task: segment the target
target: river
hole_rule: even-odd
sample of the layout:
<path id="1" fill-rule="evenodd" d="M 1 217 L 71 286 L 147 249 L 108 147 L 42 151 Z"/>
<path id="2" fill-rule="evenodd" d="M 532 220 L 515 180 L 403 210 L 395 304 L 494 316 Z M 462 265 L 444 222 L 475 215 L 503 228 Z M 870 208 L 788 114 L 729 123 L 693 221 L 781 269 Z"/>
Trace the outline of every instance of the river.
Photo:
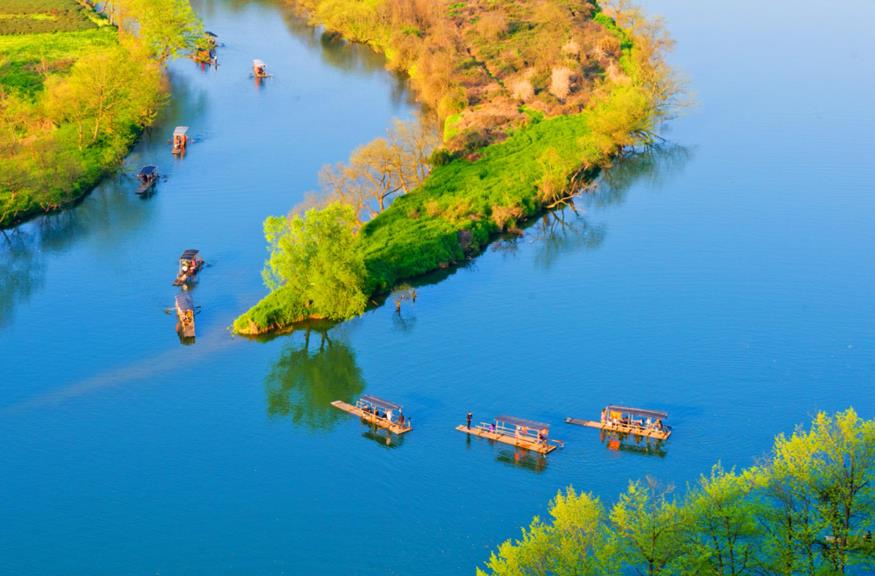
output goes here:
<path id="1" fill-rule="evenodd" d="M 595 492 L 609 502 L 631 479 L 651 475 L 681 488 L 719 460 L 727 467 L 748 465 L 768 450 L 775 435 L 823 411 L 852 407 L 875 418 L 875 173 L 872 114 L 875 4 L 850 0 L 838 10 L 798 1 L 703 3 L 647 0 L 649 12 L 664 15 L 679 45 L 671 61 L 688 76 L 698 104 L 670 124 L 670 145 L 655 154 L 618 163 L 578 208 L 537 221 L 520 240 L 499 242 L 468 266 L 423 282 L 416 303 L 397 314 L 389 304 L 337 327 L 257 341 L 232 337 L 226 327 L 265 292 L 258 275 L 266 254 L 260 225 L 266 215 L 284 213 L 314 187 L 320 165 L 345 159 L 353 148 L 383 133 L 393 117 L 408 117 L 415 108 L 401 81 L 385 71 L 379 56 L 325 38 L 269 1 L 215 0 L 196 3 L 209 29 L 220 35 L 220 67 L 203 71 L 187 60 L 172 63 L 173 103 L 127 159 L 128 171 L 155 162 L 166 177 L 152 197 L 140 200 L 128 175 L 108 180 L 76 208 L 5 232 L 0 250 L 0 572 L 7 574 L 470 574 L 504 538 L 513 537 L 565 485 Z M 563 425 L 564 416 L 595 417 L 608 402 L 667 409 L 676 434 L 659 452 L 606 446 L 595 431 Z M 550 422 L 567 445 L 542 462 L 454 432 L 468 410 L 483 420 L 504 412 Z M 365 392 L 402 402 L 416 430 L 392 445 L 328 403 Z M 177 255 L 187 247 L 199 248 L 209 264 L 191 295 L 199 309 L 197 342 L 181 345 L 170 314 Z M 170 157 L 169 133 L 183 123 L 196 138 L 183 159 Z M 274 77 L 257 86 L 249 75 L 251 58 L 265 59 Z"/>

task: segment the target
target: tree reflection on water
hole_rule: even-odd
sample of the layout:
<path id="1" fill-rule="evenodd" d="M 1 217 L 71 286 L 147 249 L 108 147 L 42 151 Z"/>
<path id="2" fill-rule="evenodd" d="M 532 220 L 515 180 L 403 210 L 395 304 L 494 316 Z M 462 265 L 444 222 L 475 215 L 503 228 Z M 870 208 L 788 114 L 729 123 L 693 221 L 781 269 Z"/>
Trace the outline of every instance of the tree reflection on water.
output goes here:
<path id="1" fill-rule="evenodd" d="M 302 425 L 315 430 L 327 429 L 346 414 L 331 406 L 332 401 L 341 400 L 351 403 L 362 393 L 365 385 L 352 350 L 339 340 L 330 338 L 328 328 L 309 327 L 289 337 L 291 341 L 265 379 L 265 388 L 267 399 L 267 412 L 270 417 L 288 417 L 296 425 Z"/>
<path id="2" fill-rule="evenodd" d="M 628 191 L 635 185 L 644 183 L 656 187 L 664 185 L 669 178 L 678 174 L 692 157 L 691 149 L 675 144 L 665 143 L 618 158 L 611 167 L 603 171 L 594 187 L 582 191 L 564 207 L 552 210 L 527 223 L 521 234 L 504 236 L 493 244 L 492 250 L 516 256 L 523 241 L 535 246 L 535 262 L 543 269 L 549 269 L 563 254 L 583 249 L 591 250 L 599 247 L 605 239 L 607 231 L 605 225 L 593 223 L 586 210 L 590 208 L 599 208 L 622 204 L 626 199 Z"/>
<path id="3" fill-rule="evenodd" d="M 33 236 L 19 227 L 10 231 L 1 231 L 3 246 L 0 250 L 0 303 L 0 327 L 10 321 L 15 307 L 20 301 L 25 301 L 37 290 L 42 286 L 45 280 L 45 266 L 42 260 L 41 253 L 32 249 Z"/>

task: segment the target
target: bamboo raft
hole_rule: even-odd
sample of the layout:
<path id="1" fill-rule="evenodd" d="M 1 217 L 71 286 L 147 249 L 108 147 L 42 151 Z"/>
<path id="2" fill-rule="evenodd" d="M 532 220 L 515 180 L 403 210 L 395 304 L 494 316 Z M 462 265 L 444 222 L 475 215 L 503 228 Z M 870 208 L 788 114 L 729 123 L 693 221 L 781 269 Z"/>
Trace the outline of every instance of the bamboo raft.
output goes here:
<path id="1" fill-rule="evenodd" d="M 661 423 L 669 416 L 664 412 L 614 406 L 607 406 L 603 412 L 603 417 L 601 421 L 594 421 L 567 417 L 565 421 L 570 424 L 602 430 L 607 432 L 625 435 L 630 435 L 661 440 L 667 440 L 671 434 L 671 428 Z M 646 417 L 649 421 L 654 421 L 659 424 L 645 425 L 642 420 Z M 643 419 L 635 420 L 636 416 Z"/>
<path id="2" fill-rule="evenodd" d="M 483 422 L 474 426 L 461 425 L 457 426 L 456 430 L 472 435 L 546 455 L 564 444 L 560 440 L 548 440 L 549 425 L 511 416 L 498 416 L 491 425 Z M 539 437 L 539 431 L 544 433 L 543 439 Z"/>
<path id="3" fill-rule="evenodd" d="M 407 423 L 403 426 L 396 422 L 390 422 L 387 418 L 380 416 L 369 410 L 366 410 L 358 406 L 352 405 L 340 400 L 337 400 L 330 403 L 334 407 L 356 416 L 369 423 L 378 427 L 384 428 L 395 434 L 400 435 L 408 432 L 412 430 L 412 426 Z"/>
<path id="4" fill-rule="evenodd" d="M 514 436 L 495 432 L 491 432 L 487 426 L 483 424 L 468 428 L 464 425 L 457 426 L 456 430 L 480 437 L 510 445 L 520 448 L 537 452 L 541 454 L 548 454 L 557 448 L 558 446 L 554 444 L 546 444 L 540 443 L 535 440 L 530 440 L 526 438 L 518 438 Z"/>
<path id="5" fill-rule="evenodd" d="M 192 301 L 191 296 L 187 294 L 178 294 L 175 299 L 175 306 L 178 318 L 177 331 L 185 338 L 194 338 L 195 334 L 194 307 Z"/>

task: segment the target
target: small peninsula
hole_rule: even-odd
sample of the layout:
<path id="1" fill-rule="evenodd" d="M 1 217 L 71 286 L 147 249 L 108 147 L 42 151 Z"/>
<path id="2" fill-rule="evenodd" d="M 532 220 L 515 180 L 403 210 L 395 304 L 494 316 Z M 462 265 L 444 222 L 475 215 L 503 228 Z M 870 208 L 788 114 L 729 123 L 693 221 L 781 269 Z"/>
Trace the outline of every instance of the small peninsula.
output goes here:
<path id="1" fill-rule="evenodd" d="M 360 314 L 379 297 L 408 279 L 464 261 L 481 251 L 497 234 L 517 230 L 521 223 L 546 210 L 566 205 L 618 154 L 657 142 L 656 131 L 681 89 L 663 57 L 671 42 L 658 22 L 646 20 L 636 9 L 603 7 L 587 0 L 490 1 L 422 3 L 411 0 L 301 0 L 290 3 L 330 34 L 366 44 L 385 55 L 388 68 L 405 73 L 425 112 L 412 122 L 396 122 L 387 135 L 355 150 L 348 162 L 326 167 L 320 178 L 323 190 L 286 216 L 267 218 L 264 229 L 271 253 L 263 274 L 270 293 L 233 323 L 235 333 L 253 335 L 286 328 L 308 319 L 342 320 Z"/>
<path id="2" fill-rule="evenodd" d="M 29 218 L 72 205 L 94 188 L 104 176 L 117 169 L 143 129 L 151 124 L 169 92 L 163 69 L 167 59 L 189 52 L 203 35 L 202 27 L 188 0 L 115 0 L 99 3 L 82 0 L 0 0 L 0 228 L 11 227 Z"/>

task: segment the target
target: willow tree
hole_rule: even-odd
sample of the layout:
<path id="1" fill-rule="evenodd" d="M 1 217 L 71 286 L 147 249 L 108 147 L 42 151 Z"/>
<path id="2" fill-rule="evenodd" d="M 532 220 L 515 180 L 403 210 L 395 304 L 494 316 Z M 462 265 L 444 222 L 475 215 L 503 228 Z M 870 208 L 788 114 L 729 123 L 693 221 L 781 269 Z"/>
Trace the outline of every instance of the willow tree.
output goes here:
<path id="1" fill-rule="evenodd" d="M 298 304 L 301 316 L 341 320 L 360 314 L 364 311 L 368 300 L 364 292 L 365 269 L 358 233 L 358 219 L 350 206 L 339 203 L 330 203 L 326 207 L 307 210 L 303 215 L 297 214 L 286 217 L 269 217 L 264 224 L 265 235 L 269 245 L 270 255 L 263 273 L 266 285 L 273 291 L 281 290 Z"/>

